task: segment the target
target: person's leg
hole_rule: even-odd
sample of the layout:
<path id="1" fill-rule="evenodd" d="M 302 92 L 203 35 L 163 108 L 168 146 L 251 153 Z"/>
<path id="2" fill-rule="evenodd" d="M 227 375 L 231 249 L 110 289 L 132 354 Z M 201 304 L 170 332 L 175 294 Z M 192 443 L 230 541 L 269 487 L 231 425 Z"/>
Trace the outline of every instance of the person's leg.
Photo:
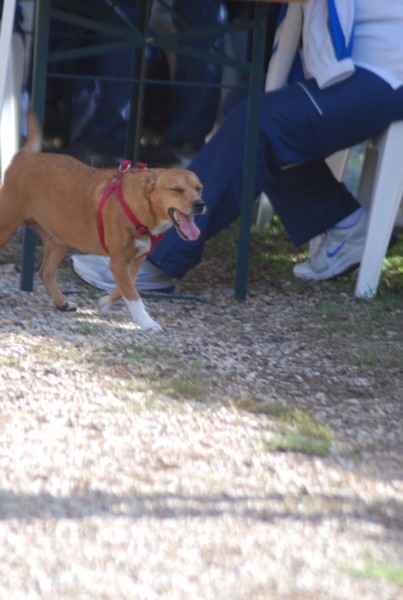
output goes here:
<path id="1" fill-rule="evenodd" d="M 207 205 L 207 210 L 205 214 L 195 219 L 200 230 L 200 237 L 195 241 L 183 241 L 172 228 L 166 232 L 163 239 L 149 257 L 151 262 L 173 277 L 182 278 L 190 268 L 196 265 L 201 260 L 206 240 L 225 228 L 239 216 L 245 131 L 246 112 L 244 103 L 238 113 L 225 120 L 216 135 L 206 144 L 189 164 L 187 168 L 196 173 L 204 186 L 203 197 Z"/>
<path id="2" fill-rule="evenodd" d="M 262 177 L 261 183 L 294 243 L 298 245 L 325 231 L 357 208 L 358 204 L 344 185 L 336 180 L 323 159 L 341 149 L 351 147 L 369 138 L 392 122 L 403 118 L 403 87 L 395 91 L 378 76 L 359 68 L 353 76 L 335 86 L 320 91 L 313 80 L 289 88 L 288 93 L 274 92 L 272 96 L 265 99 L 262 114 L 262 132 L 260 139 L 258 170 Z M 266 161 L 270 161 L 270 168 L 266 169 Z M 277 171 L 277 175 L 273 180 L 273 169 Z"/>
<path id="3" fill-rule="evenodd" d="M 326 90 L 319 90 L 313 81 L 293 85 L 278 91 L 263 95 L 255 192 L 251 194 L 251 202 L 262 190 L 267 193 L 294 243 L 300 244 L 325 231 L 357 209 L 357 202 L 344 186 L 334 178 L 323 159 L 338 150 L 354 145 L 370 137 L 393 121 L 403 118 L 403 87 L 395 91 L 378 77 L 359 68 L 353 77 Z M 246 103 L 243 102 L 233 110 L 217 132 L 187 167 L 198 175 L 204 185 L 204 199 L 207 205 L 207 212 L 197 220 L 202 234 L 196 242 L 187 242 L 180 239 L 174 230 L 169 230 L 148 259 L 171 277 L 181 278 L 200 261 L 206 240 L 227 226 L 239 215 L 246 126 Z"/>
<path id="4" fill-rule="evenodd" d="M 256 183 L 253 199 L 263 190 L 267 193 L 295 245 L 299 245 L 325 231 L 358 208 L 358 203 L 342 184 L 334 178 L 323 159 L 336 151 L 357 144 L 387 126 L 391 120 L 403 119 L 403 88 L 395 92 L 380 78 L 360 68 L 350 79 L 326 90 L 319 90 L 313 81 L 303 83 L 304 88 L 297 84 L 263 96 Z M 187 167 L 198 175 L 205 187 L 203 195 L 207 205 L 207 213 L 197 220 L 202 233 L 198 241 L 190 242 L 181 241 L 174 231 L 168 231 L 163 240 L 148 259 L 173 277 L 180 278 L 201 260 L 205 241 L 225 227 L 239 215 L 246 122 L 246 103 L 241 103 L 230 114 L 215 135 Z"/>

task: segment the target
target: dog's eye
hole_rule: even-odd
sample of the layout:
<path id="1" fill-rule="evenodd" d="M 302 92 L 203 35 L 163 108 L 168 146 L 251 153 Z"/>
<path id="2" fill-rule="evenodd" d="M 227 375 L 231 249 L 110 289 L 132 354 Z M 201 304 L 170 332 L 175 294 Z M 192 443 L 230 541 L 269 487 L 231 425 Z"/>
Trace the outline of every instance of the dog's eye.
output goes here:
<path id="1" fill-rule="evenodd" d="M 171 188 L 171 191 L 181 194 L 183 194 L 185 190 L 183 188 L 179 187 L 173 187 L 175 188 Z"/>

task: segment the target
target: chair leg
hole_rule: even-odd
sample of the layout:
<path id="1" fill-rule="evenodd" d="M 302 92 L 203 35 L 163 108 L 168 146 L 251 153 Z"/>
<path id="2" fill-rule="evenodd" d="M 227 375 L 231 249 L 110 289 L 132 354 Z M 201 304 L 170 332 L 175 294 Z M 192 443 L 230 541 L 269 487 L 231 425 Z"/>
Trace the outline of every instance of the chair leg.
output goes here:
<path id="1" fill-rule="evenodd" d="M 344 178 L 343 177 L 347 163 L 349 155 L 350 149 L 344 149 L 335 153 L 327 158 L 326 161 L 334 176 L 340 181 Z"/>
<path id="2" fill-rule="evenodd" d="M 1 13 L 0 32 L 0 54 L 1 58 L 0 71 L 0 112 L 1 112 L 3 104 L 4 93 L 6 82 L 8 59 L 10 52 L 16 1 L 17 0 L 11 0 L 8 2 L 2 2 L 3 5 Z"/>
<path id="3" fill-rule="evenodd" d="M 272 205 L 268 197 L 262 192 L 258 198 L 258 210 L 256 222 L 256 227 L 260 228 L 261 227 L 270 222 L 274 214 L 274 210 Z"/>
<path id="4" fill-rule="evenodd" d="M 395 225 L 399 228 L 403 228 L 403 196 L 401 202 L 399 209 L 398 210 L 397 217 Z"/>
<path id="5" fill-rule="evenodd" d="M 15 121 L 16 117 L 15 112 L 15 104 L 13 100 L 13 95 L 11 55 L 10 54 L 7 69 L 4 92 L 3 109 L 1 113 L 0 128 L 0 151 L 1 179 L 3 180 L 5 172 L 10 162 L 18 147 L 18 141 L 15 132 Z"/>
<path id="6" fill-rule="evenodd" d="M 3 108 L 6 108 L 6 96 L 10 97 L 10 63 L 13 23 L 15 11 L 15 0 L 11 0 L 5 3 L 1 10 L 0 33 L 0 55 L 1 59 L 0 68 L 0 117 L 3 117 Z M 2 135 L 0 140 L 1 148 L 1 170 L 3 174 L 6 167 L 8 158 L 7 153 L 8 142 L 3 127 L 4 136 Z M 2 119 L 4 125 L 6 119 Z"/>
<path id="7" fill-rule="evenodd" d="M 9 55 L 9 59 L 7 67 L 7 73 L 5 85 L 3 109 L 1 115 L 0 127 L 1 165 L 1 173 L 3 178 L 6 169 L 19 147 L 20 119 L 21 98 L 23 75 L 24 50 L 22 40 L 18 34 L 13 34 L 12 45 L 12 51 Z"/>
<path id="8" fill-rule="evenodd" d="M 380 278 L 382 266 L 403 193 L 402 159 L 400 149 L 403 136 L 403 121 L 392 124 L 381 136 L 377 144 L 379 149 L 379 157 L 370 207 L 369 223 L 364 250 L 355 291 L 355 296 L 370 298 L 375 295 Z"/>

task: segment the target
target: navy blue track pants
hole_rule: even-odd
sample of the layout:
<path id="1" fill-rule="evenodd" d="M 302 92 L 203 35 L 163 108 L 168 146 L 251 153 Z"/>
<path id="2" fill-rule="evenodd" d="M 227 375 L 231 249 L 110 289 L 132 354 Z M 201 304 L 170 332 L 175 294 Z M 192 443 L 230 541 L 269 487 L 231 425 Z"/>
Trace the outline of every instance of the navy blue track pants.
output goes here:
<path id="1" fill-rule="evenodd" d="M 302 82 L 262 95 L 258 157 L 254 199 L 263 191 L 267 194 L 294 244 L 298 245 L 323 232 L 354 211 L 360 205 L 345 186 L 334 178 L 324 159 L 338 150 L 353 146 L 368 139 L 393 121 L 403 119 L 403 86 L 394 91 L 381 77 L 358 67 L 356 72 L 348 79 L 323 90 L 312 80 Z M 204 199 L 207 205 L 207 212 L 197 220 L 202 234 L 196 242 L 185 242 L 171 228 L 148 259 L 174 277 L 180 278 L 201 260 L 205 241 L 227 226 L 239 216 L 247 111 L 246 100 L 234 108 L 217 132 L 188 165 L 200 178 L 204 186 Z"/>

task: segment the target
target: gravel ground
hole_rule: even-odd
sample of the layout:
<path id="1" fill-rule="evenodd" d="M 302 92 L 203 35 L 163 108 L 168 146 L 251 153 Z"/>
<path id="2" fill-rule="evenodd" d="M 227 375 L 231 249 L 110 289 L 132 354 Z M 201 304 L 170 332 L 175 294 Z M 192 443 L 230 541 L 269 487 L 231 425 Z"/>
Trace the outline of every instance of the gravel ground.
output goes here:
<path id="1" fill-rule="evenodd" d="M 235 301 L 231 287 L 215 283 L 198 289 L 191 281 L 178 287 L 178 294 L 200 293 L 200 297 L 177 300 L 146 299 L 150 312 L 165 328 L 163 335 L 140 332 L 129 320 L 123 304 L 115 307 L 109 320 L 101 318 L 94 309 L 98 294 L 64 271 L 65 287 L 79 300 L 79 312 L 66 314 L 55 311 L 39 282 L 33 295 L 19 291 L 19 277 L 13 264 L 0 265 L 0 474 L 0 597 L 15 600 L 107 599 L 230 600 L 393 600 L 403 598 L 402 577 L 403 474 L 402 447 L 402 362 L 390 363 L 387 371 L 350 346 L 340 323 L 331 331 L 320 309 L 326 289 L 319 294 L 297 294 L 256 284 L 245 304 Z M 329 449 L 322 455 L 305 451 L 278 451 L 273 446 L 274 437 L 296 430 L 288 411 L 311 416 L 334 434 Z M 371 342 L 370 352 L 391 347 L 401 351 L 403 315 L 398 309 L 377 341 Z M 338 303 L 349 311 L 351 297 L 341 294 Z"/>

